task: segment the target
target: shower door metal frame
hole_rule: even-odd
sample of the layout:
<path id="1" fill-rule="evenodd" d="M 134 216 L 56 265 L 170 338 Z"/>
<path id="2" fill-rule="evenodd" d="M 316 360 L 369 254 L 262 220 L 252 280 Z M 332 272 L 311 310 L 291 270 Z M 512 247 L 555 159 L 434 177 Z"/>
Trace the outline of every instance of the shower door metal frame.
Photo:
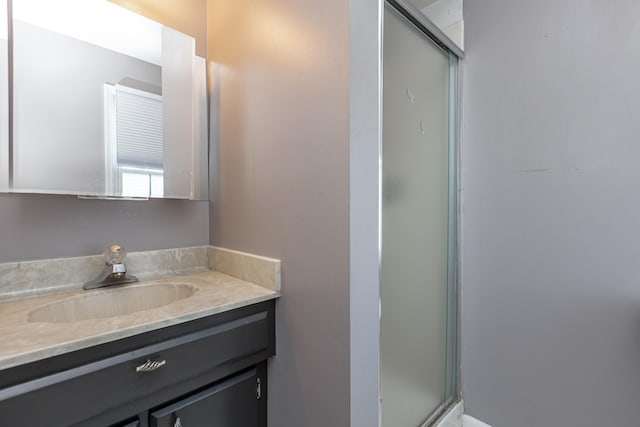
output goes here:
<path id="1" fill-rule="evenodd" d="M 448 258 L 454 261 L 448 263 L 446 337 L 445 398 L 441 405 L 421 424 L 424 427 L 433 425 L 451 406 L 461 400 L 460 328 L 460 241 L 459 226 L 461 222 L 460 213 L 460 170 L 461 116 L 461 61 L 464 57 L 464 51 L 408 0 L 384 0 L 382 8 L 390 7 L 397 12 L 445 54 L 449 57 L 449 145 L 449 210 L 455 214 L 449 214 L 448 237 Z M 379 149 L 379 208 L 378 212 L 379 226 L 379 262 L 378 267 L 381 283 L 382 242 L 381 238 L 382 210 L 382 145 Z M 384 13 L 381 13 L 381 34 L 384 41 Z M 384 78 L 381 66 L 380 92 L 382 95 Z M 382 52 L 382 62 L 384 57 L 384 52 Z M 379 418 L 379 424 L 383 419 Z"/>
<path id="2" fill-rule="evenodd" d="M 445 51 L 453 53 L 457 58 L 464 58 L 464 51 L 454 42 L 435 24 L 431 20 L 412 4 L 410 0 L 385 0 L 385 3 L 391 6 L 411 22 L 432 41 Z"/>

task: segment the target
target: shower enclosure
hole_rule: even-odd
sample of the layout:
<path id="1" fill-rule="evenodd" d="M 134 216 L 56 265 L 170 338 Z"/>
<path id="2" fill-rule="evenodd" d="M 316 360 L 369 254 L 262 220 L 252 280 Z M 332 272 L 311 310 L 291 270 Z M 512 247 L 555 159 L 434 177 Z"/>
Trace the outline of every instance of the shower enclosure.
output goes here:
<path id="1" fill-rule="evenodd" d="M 380 349 L 381 423 L 382 427 L 431 425 L 458 397 L 458 388 L 457 233 L 458 214 L 457 203 L 458 55 L 449 49 L 424 23 L 428 23 L 407 2 L 386 3 L 384 15 L 383 62 L 383 125 L 381 157 L 381 324 Z"/>

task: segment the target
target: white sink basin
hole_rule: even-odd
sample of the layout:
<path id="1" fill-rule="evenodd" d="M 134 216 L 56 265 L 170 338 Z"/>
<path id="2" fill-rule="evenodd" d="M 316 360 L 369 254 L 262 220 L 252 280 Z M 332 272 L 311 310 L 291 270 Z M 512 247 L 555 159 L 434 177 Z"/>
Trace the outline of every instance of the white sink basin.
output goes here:
<path id="1" fill-rule="evenodd" d="M 89 291 L 83 295 L 72 297 L 52 303 L 29 312 L 29 322 L 68 323 L 91 319 L 99 319 L 120 316 L 161 307 L 176 301 L 190 297 L 197 291 L 196 287 L 184 284 L 158 284 L 154 285 L 135 286 L 112 289 Z"/>

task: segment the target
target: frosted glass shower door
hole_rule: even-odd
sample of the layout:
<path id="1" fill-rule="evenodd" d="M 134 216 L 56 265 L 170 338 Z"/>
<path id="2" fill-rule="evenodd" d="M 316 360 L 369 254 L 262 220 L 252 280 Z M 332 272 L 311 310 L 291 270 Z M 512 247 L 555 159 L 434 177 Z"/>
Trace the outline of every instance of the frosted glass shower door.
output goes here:
<path id="1" fill-rule="evenodd" d="M 450 277 L 450 221 L 455 212 L 450 212 L 450 57 L 388 5 L 384 16 L 383 91 L 381 292 L 381 413 L 383 427 L 418 427 L 444 405 L 451 388 L 447 386 L 447 337 L 448 281 Z"/>

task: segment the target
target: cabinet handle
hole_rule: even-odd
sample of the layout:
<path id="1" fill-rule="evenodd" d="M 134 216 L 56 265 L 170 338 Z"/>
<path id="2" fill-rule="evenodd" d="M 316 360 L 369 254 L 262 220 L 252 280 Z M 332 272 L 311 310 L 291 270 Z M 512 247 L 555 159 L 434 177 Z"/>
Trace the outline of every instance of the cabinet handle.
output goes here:
<path id="1" fill-rule="evenodd" d="M 149 372 L 154 371 L 158 369 L 166 364 L 166 360 L 162 360 L 156 361 L 147 360 L 146 362 L 136 367 L 136 372 Z"/>

